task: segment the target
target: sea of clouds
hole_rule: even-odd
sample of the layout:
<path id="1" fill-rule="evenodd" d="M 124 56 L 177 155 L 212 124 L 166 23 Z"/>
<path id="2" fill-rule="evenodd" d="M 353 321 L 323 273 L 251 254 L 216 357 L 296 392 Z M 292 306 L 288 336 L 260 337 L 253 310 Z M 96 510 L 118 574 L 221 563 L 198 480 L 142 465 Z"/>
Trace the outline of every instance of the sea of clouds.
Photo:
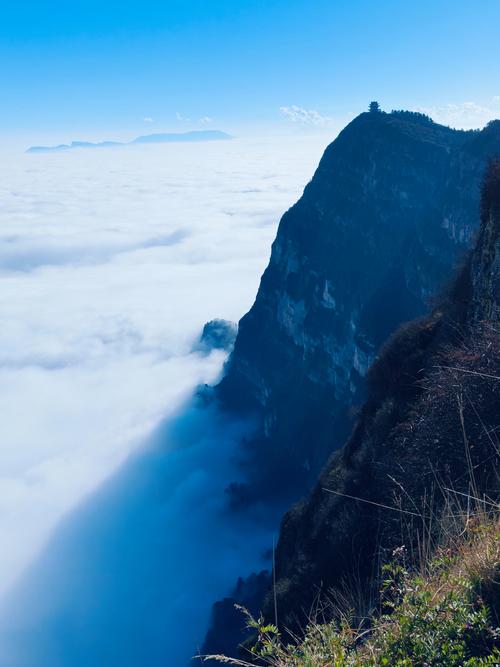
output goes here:
<path id="1" fill-rule="evenodd" d="M 233 460 L 242 434 L 252 425 L 222 422 L 210 407 L 201 409 L 191 397 L 197 384 L 217 381 L 225 356 L 218 350 L 206 355 L 191 351 L 204 323 L 215 316 L 237 321 L 252 303 L 281 214 L 297 199 L 314 170 L 327 141 L 322 136 L 288 138 L 235 139 L 230 142 L 142 146 L 44 155 L 4 154 L 0 165 L 0 424 L 0 663 L 15 667 L 106 665 L 112 667 L 171 665 L 183 667 L 203 637 L 213 600 L 229 592 L 236 576 L 264 565 L 263 553 L 270 548 L 274 523 L 256 511 L 239 520 L 226 512 L 224 488 L 238 473 Z"/>

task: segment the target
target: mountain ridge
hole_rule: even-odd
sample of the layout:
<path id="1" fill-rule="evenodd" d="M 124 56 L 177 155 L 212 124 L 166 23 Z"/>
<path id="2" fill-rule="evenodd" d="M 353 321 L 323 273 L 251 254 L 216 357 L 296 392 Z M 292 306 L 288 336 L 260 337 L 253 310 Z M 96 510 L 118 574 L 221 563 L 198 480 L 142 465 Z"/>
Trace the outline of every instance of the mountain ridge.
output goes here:
<path id="1" fill-rule="evenodd" d="M 235 488 L 236 501 L 247 502 L 253 496 L 282 492 L 295 500 L 311 486 L 330 452 L 344 441 L 352 425 L 351 411 L 363 402 L 366 373 L 384 339 L 400 324 L 426 312 L 429 300 L 435 297 L 471 244 L 477 224 L 480 182 L 488 158 L 500 154 L 500 121 L 493 121 L 481 131 L 453 130 L 412 112 L 362 113 L 327 147 L 315 173 L 298 202 L 283 215 L 254 304 L 240 322 L 235 345 L 217 392 L 223 406 L 230 410 L 255 413 L 260 421 L 260 432 L 247 449 L 254 454 L 256 471 L 248 486 Z M 280 485 L 274 482 L 279 471 Z"/>
<path id="2" fill-rule="evenodd" d="M 61 152 L 78 149 L 93 149 L 135 145 L 136 144 L 163 143 L 214 141 L 232 139 L 231 135 L 221 131 L 215 130 L 195 130 L 182 133 L 157 133 L 140 136 L 130 141 L 126 142 L 107 141 L 97 142 L 74 141 L 69 144 L 62 144 L 54 146 L 31 146 L 24 152 L 29 153 L 38 153 Z"/>
<path id="3" fill-rule="evenodd" d="M 335 460 L 343 471 L 358 460 L 361 448 L 351 444 L 338 453 L 339 445 L 361 438 L 361 423 L 376 415 L 387 420 L 375 406 L 382 390 L 390 404 L 398 397 L 388 394 L 387 382 L 408 406 L 415 397 L 415 383 L 423 356 L 442 342 L 443 330 L 452 331 L 435 309 L 446 307 L 447 319 L 465 318 L 471 305 L 468 275 L 472 263 L 468 252 L 478 228 L 481 184 L 488 159 L 500 153 L 500 121 L 494 121 L 480 131 L 456 131 L 409 112 L 363 114 L 352 122 L 326 150 L 301 199 L 283 216 L 254 305 L 241 321 L 234 351 L 217 391 L 224 409 L 239 411 L 253 410 L 261 419 L 261 432 L 256 441 L 246 443 L 244 454 L 254 456 L 255 469 L 246 486 L 234 485 L 228 489 L 236 507 L 258 500 L 273 503 L 287 497 L 294 503 L 283 519 L 276 557 L 276 599 L 282 624 L 297 629 L 304 622 L 314 598 L 340 578 L 330 572 L 332 563 L 337 558 L 347 572 L 373 536 L 369 514 L 350 526 L 353 545 L 361 538 L 359 553 L 353 548 L 342 556 L 342 540 L 350 538 L 343 526 L 335 522 L 334 509 L 341 500 L 323 489 L 335 490 Z M 236 587 L 231 596 L 218 603 L 203 652 L 213 654 L 228 644 L 227 627 L 236 627 L 234 602 L 243 603 Z M 322 373 L 322 366 L 334 371 L 339 359 L 346 366 L 365 367 L 358 386 L 351 387 L 339 398 L 335 385 L 336 374 Z M 325 280 L 328 265 L 340 263 L 339 277 L 345 271 L 362 276 L 352 296 L 349 281 L 343 283 L 340 297 Z M 360 496 L 369 488 L 369 466 L 365 465 L 357 480 L 354 471 L 340 492 Z M 402 283 L 418 301 L 406 301 L 406 310 L 396 309 L 384 288 Z M 471 372 L 464 377 L 476 379 L 473 359 L 492 342 L 483 336 L 465 356 Z M 309 354 L 307 344 L 330 349 L 329 336 L 337 341 L 336 356 Z M 320 454 L 314 466 L 297 465 L 298 457 L 312 447 Z M 399 376 L 387 370 L 394 353 L 406 362 Z M 274 592 L 268 594 L 264 607 L 267 620 L 274 621 Z M 412 321 L 396 343 L 383 343 L 406 320 Z M 312 312 L 298 320 L 296 312 L 299 300 L 313 305 Z M 311 359 L 317 368 L 316 386 L 306 378 Z M 357 313 L 351 348 L 345 342 L 352 323 L 352 313 Z M 342 409 L 351 406 L 353 414 L 339 429 Z M 349 522 L 351 500 L 343 504 L 339 513 Z M 350 225 L 353 239 L 348 257 L 344 251 Z M 327 541 L 331 531 L 340 535 L 336 548 Z M 488 281 L 481 287 L 491 300 L 494 286 Z M 448 285 L 460 262 L 465 262 L 459 278 Z M 282 296 L 289 298 L 288 316 L 283 319 Z M 366 237 L 367 221 L 376 233 L 382 228 L 385 233 Z M 371 218 L 358 210 L 370 203 Z M 448 385 L 454 379 L 442 372 L 441 381 Z M 392 217 L 383 216 L 383 209 L 393 206 Z M 461 363 L 461 351 L 447 365 Z M 370 304 L 371 294 L 382 291 L 382 296 Z M 319 333 L 310 327 L 315 318 L 320 324 Z M 410 236 L 405 238 L 398 228 L 404 224 Z M 381 252 L 382 260 L 374 263 L 371 255 Z M 484 263 L 491 262 L 491 254 L 485 253 Z M 360 305 L 360 293 L 369 301 Z M 434 315 L 428 315 L 430 299 Z M 442 425 L 450 423 L 442 413 Z M 364 293 L 358 288 L 364 278 Z M 359 422 L 350 436 L 355 419 Z M 363 350 L 371 351 L 363 360 Z M 405 427 L 411 433 L 411 421 Z"/>
<path id="4" fill-rule="evenodd" d="M 315 596 L 341 587 L 343 582 L 357 577 L 366 591 L 376 577 L 377 563 L 387 561 L 393 551 L 403 544 L 409 549 L 415 548 L 419 529 L 414 520 L 404 524 L 400 513 L 440 516 L 448 499 L 447 488 L 455 499 L 472 495 L 495 503 L 500 495 L 498 476 L 499 454 L 497 442 L 500 425 L 500 173 L 500 161 L 490 167 L 483 190 L 480 230 L 474 247 L 446 296 L 430 315 L 403 326 L 385 344 L 370 370 L 368 398 L 352 434 L 343 448 L 332 455 L 311 495 L 291 509 L 283 519 L 276 554 L 276 585 L 273 596 L 268 595 L 264 606 L 266 617 L 271 618 L 277 603 L 282 624 L 292 630 L 299 627 Z"/>

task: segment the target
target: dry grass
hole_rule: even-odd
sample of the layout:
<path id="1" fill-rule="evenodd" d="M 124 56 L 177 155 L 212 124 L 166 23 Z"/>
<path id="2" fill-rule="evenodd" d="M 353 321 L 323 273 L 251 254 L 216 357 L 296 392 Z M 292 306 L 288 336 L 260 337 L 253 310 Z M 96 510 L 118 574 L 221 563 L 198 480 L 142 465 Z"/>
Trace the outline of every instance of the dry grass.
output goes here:
<path id="1" fill-rule="evenodd" d="M 238 667 L 253 667 L 257 664 L 272 667 L 411 667 L 424 665 L 446 667 L 495 664 L 499 643 L 493 634 L 500 610 L 500 507 L 493 502 L 448 491 L 444 510 L 439 518 L 433 517 L 439 524 L 440 544 L 431 548 L 427 540 L 428 530 L 424 526 L 421 544 L 426 546 L 416 561 L 411 562 L 411 556 L 403 546 L 395 551 L 393 562 L 384 569 L 382 576 L 388 578 L 383 586 L 378 610 L 366 618 L 358 619 L 346 607 L 344 599 L 337 605 L 333 598 L 324 603 L 331 606 L 326 612 L 334 621 L 320 622 L 316 609 L 302 638 L 284 642 L 276 627 L 248 616 L 248 625 L 255 631 L 256 647 L 249 657 L 237 659 L 219 655 L 199 657 Z M 478 652 L 476 658 L 462 657 L 474 649 Z M 404 658 L 406 649 L 411 653 Z"/>

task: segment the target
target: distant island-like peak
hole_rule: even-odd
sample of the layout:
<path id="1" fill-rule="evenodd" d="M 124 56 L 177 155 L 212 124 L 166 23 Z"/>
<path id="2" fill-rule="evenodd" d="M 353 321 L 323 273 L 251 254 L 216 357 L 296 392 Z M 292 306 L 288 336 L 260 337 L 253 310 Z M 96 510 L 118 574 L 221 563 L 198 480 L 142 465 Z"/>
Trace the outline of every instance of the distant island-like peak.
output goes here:
<path id="1" fill-rule="evenodd" d="M 27 149 L 25 153 L 35 153 L 62 152 L 75 149 L 104 148 L 119 146 L 125 146 L 137 144 L 164 143 L 218 141 L 232 139 L 231 135 L 221 131 L 215 130 L 196 130 L 192 131 L 179 133 L 158 133 L 140 136 L 128 142 L 118 142 L 110 141 L 94 142 L 74 141 L 69 144 L 61 144 L 53 146 L 32 146 Z"/>

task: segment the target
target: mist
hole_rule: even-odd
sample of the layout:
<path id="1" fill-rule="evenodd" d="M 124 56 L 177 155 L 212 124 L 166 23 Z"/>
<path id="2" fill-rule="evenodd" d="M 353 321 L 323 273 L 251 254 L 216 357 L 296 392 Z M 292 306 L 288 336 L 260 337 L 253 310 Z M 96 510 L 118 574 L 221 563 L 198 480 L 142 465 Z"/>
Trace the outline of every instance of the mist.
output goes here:
<path id="1" fill-rule="evenodd" d="M 238 575 L 268 566 L 268 555 L 277 518 L 257 506 L 250 512 L 235 513 L 228 510 L 225 490 L 228 480 L 239 478 L 238 447 L 242 436 L 251 432 L 251 423 L 231 422 L 214 408 L 194 400 L 154 433 L 139 453 L 131 457 L 112 478 L 63 521 L 29 573 L 7 598 L 0 613 L 0 663 L 14 667 L 84 665 L 158 666 L 163 665 L 186 666 L 202 642 L 213 601 L 234 586 Z"/>
<path id="2" fill-rule="evenodd" d="M 201 409 L 191 397 L 197 385 L 217 381 L 226 355 L 217 350 L 206 356 L 192 351 L 205 321 L 219 316 L 236 322 L 252 303 L 281 213 L 295 201 L 312 173 L 326 142 L 324 137 L 239 140 L 221 143 L 157 146 L 49 155 L 12 155 L 0 165 L 2 197 L 0 245 L 0 379 L 2 434 L 0 457 L 0 663 L 14 667 L 158 664 L 183 665 L 202 640 L 213 600 L 229 592 L 236 576 L 264 566 L 276 517 L 232 515 L 225 510 L 225 486 L 239 476 L 238 443 L 251 424 L 221 422 L 213 407 Z"/>

